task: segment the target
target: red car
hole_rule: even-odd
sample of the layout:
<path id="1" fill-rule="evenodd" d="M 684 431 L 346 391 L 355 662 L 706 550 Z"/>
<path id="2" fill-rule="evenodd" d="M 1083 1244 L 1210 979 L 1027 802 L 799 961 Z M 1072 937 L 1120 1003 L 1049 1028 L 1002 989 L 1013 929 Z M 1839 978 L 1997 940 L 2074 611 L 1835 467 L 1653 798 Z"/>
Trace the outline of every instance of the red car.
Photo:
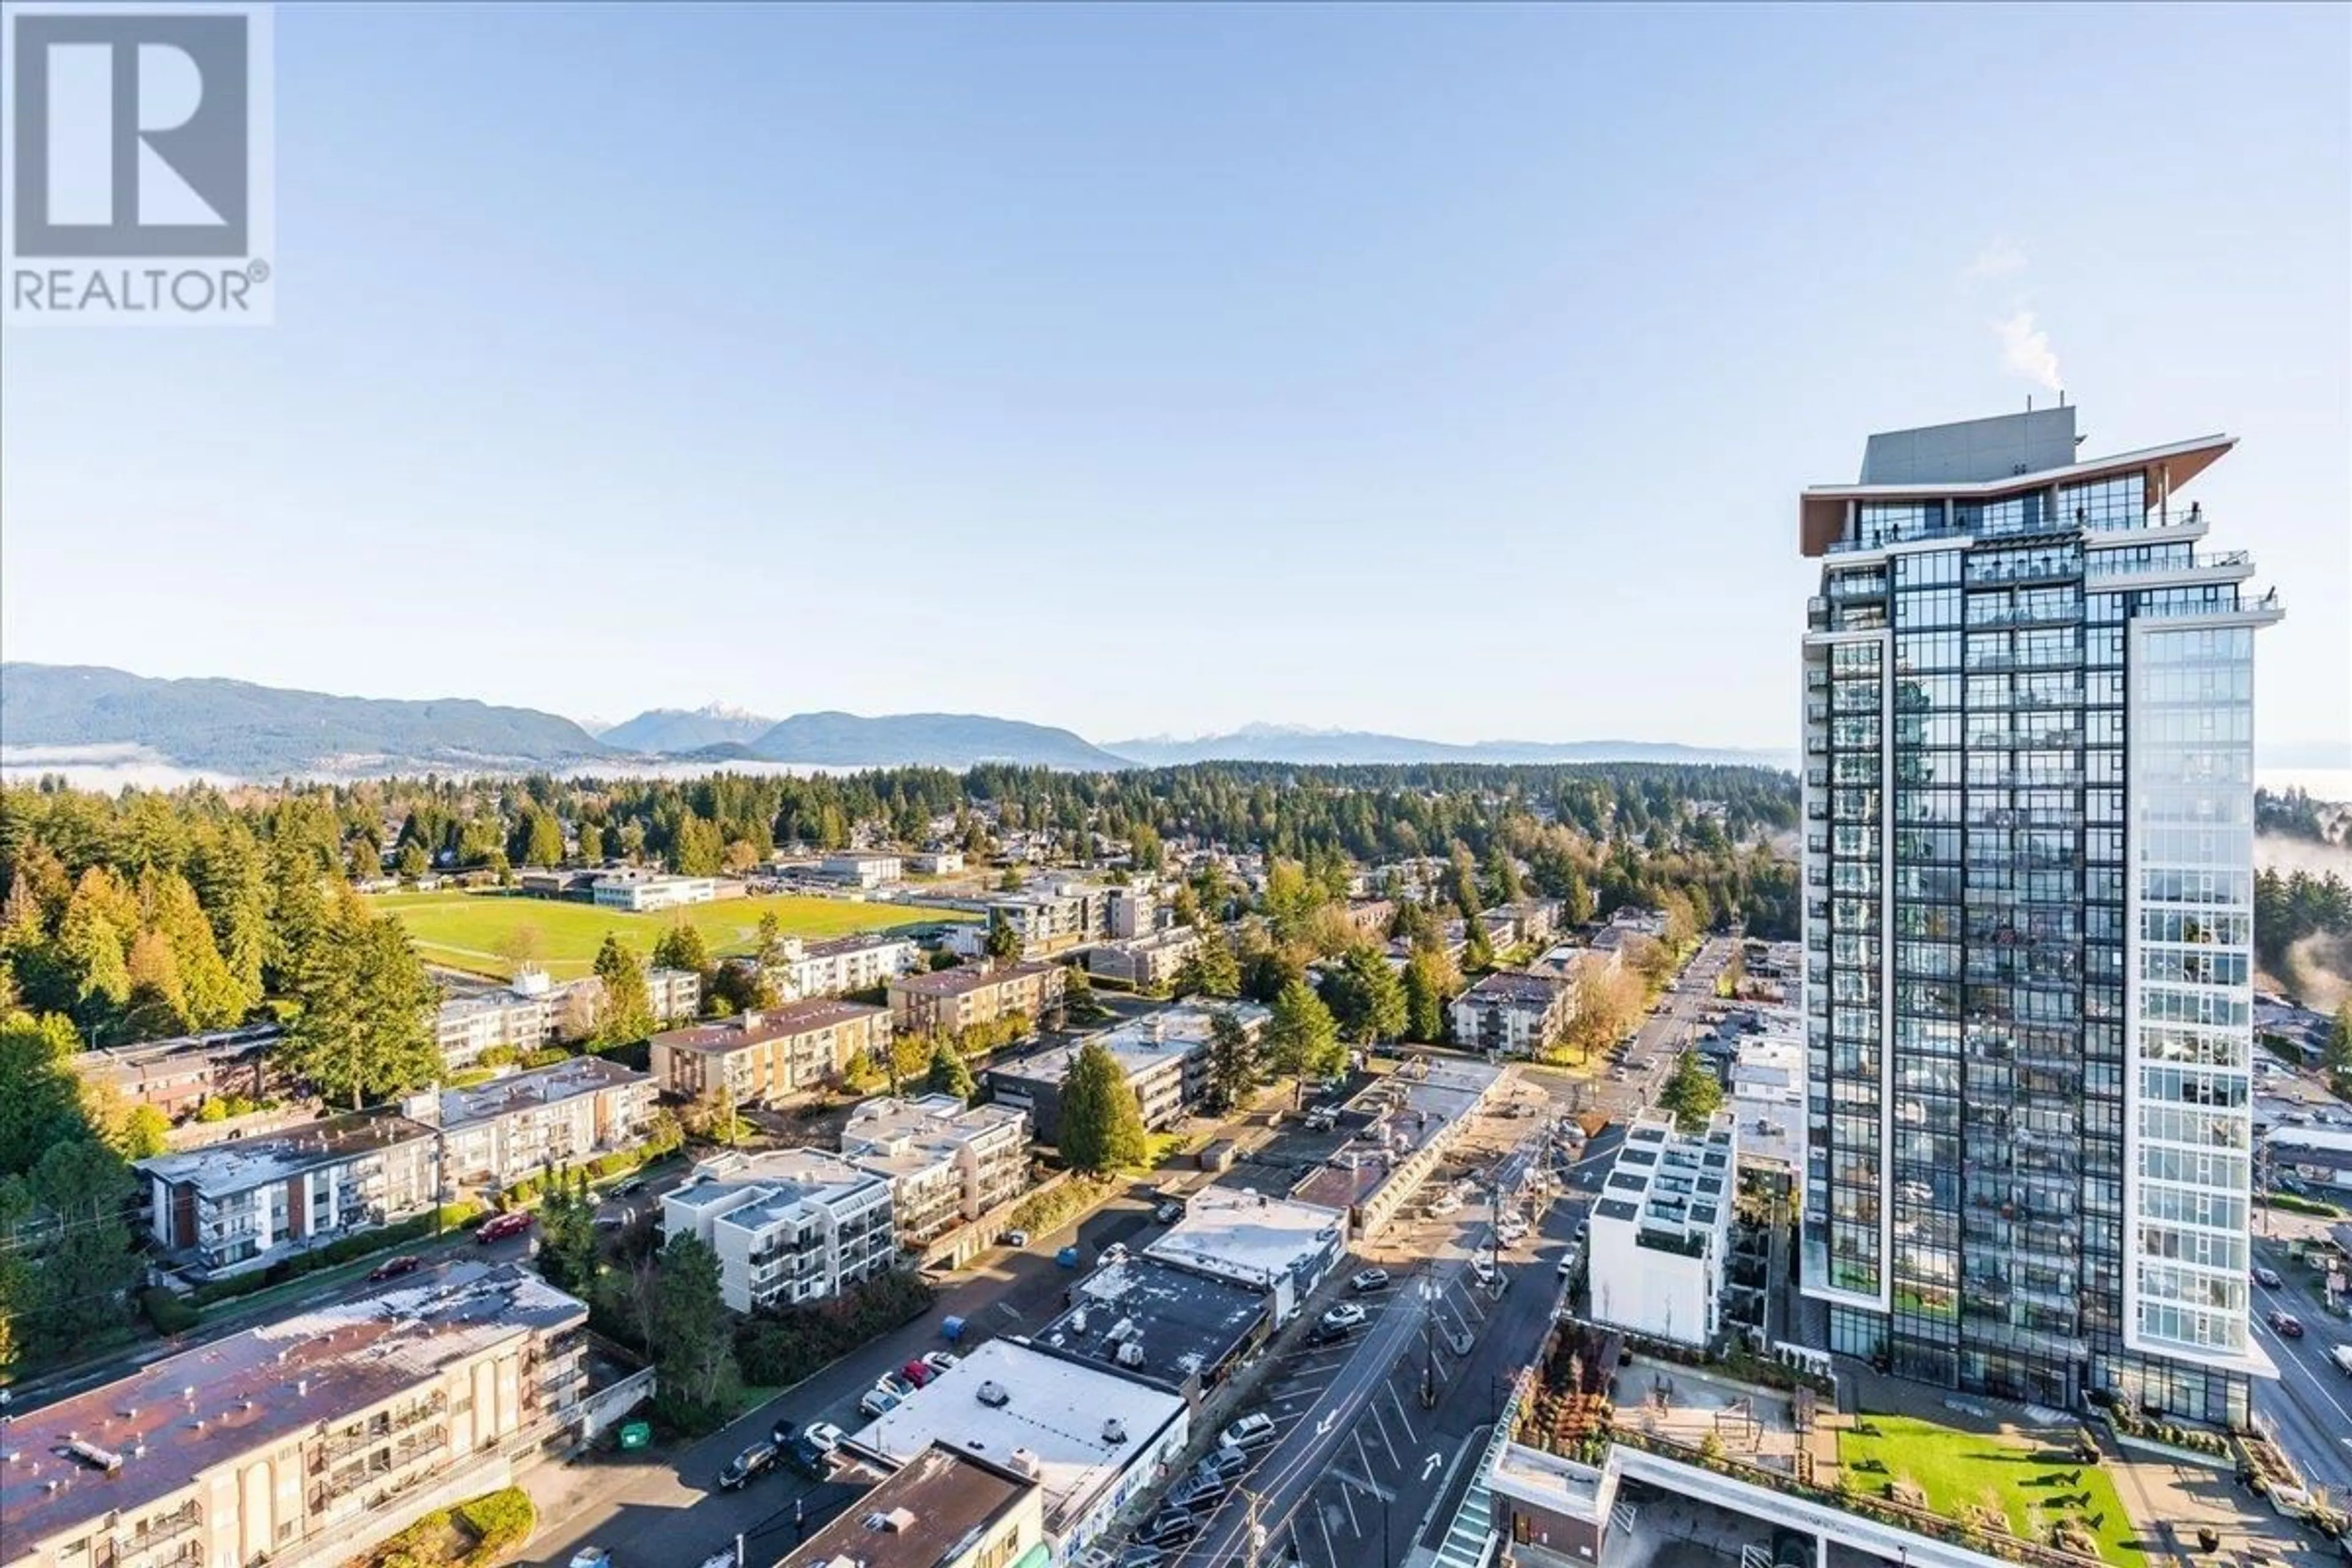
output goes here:
<path id="1" fill-rule="evenodd" d="M 381 1282 L 405 1275 L 421 1268 L 423 1261 L 420 1258 L 410 1255 L 402 1255 L 389 1258 L 371 1270 L 366 1277 L 369 1282 Z"/>
<path id="2" fill-rule="evenodd" d="M 2305 1330 L 2299 1320 L 2293 1315 L 2283 1311 L 2273 1311 L 2268 1315 L 2268 1322 L 2275 1332 L 2285 1338 L 2298 1338 L 2304 1337 Z"/>
<path id="3" fill-rule="evenodd" d="M 530 1228 L 534 1222 L 534 1216 L 527 1211 L 517 1211 L 493 1216 L 483 1224 L 476 1233 L 478 1243 L 488 1245 L 520 1235 Z"/>
<path id="4" fill-rule="evenodd" d="M 919 1389 L 940 1375 L 939 1369 L 919 1359 L 910 1361 L 902 1367 L 900 1373 Z"/>

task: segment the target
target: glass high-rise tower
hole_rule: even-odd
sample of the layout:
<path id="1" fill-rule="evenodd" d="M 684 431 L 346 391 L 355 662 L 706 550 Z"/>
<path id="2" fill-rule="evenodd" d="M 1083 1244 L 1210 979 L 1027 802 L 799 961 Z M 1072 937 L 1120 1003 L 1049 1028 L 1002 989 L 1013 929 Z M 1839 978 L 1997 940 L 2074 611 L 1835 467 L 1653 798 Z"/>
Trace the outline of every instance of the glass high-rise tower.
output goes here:
<path id="1" fill-rule="evenodd" d="M 1945 1386 L 2066 1406 L 2100 1389 L 2194 1419 L 2243 1420 L 2250 1376 L 2270 1371 L 2249 1332 L 2253 633 L 2282 612 L 2243 588 L 2252 566 L 2243 552 L 2205 553 L 2203 509 L 2180 492 L 2235 442 L 2219 436 L 2084 461 L 2071 406 L 1870 437 L 1859 484 L 1811 487 L 1801 500 L 1801 548 L 1823 566 L 1804 639 L 1803 873 L 1809 1121 L 1801 1252 L 1803 1291 L 1827 1303 L 1832 1348 Z"/>

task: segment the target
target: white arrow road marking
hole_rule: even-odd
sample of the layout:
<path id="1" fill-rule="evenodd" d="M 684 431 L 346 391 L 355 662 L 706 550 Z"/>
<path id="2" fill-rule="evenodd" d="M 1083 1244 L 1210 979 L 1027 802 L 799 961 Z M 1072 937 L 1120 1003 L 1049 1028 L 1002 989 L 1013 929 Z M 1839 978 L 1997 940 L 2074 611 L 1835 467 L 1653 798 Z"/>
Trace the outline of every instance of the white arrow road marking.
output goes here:
<path id="1" fill-rule="evenodd" d="M 1336 1426 L 1339 1416 L 1339 1413 L 1336 1409 L 1328 1413 L 1316 1428 L 1316 1433 L 1318 1437 L 1327 1435 Z"/>
<path id="2" fill-rule="evenodd" d="M 1442 1463 L 1442 1456 L 1438 1453 L 1433 1452 L 1427 1456 L 1422 1479 L 1424 1483 L 1433 1475 Z"/>

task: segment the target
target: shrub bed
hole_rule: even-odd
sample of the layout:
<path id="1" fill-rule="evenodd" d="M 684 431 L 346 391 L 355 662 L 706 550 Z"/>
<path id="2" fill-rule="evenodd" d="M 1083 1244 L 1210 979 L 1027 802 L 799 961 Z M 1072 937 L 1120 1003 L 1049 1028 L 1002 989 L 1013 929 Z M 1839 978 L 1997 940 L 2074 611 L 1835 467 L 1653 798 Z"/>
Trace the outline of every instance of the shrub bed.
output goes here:
<path id="1" fill-rule="evenodd" d="M 735 1346 L 738 1363 L 748 1383 L 763 1387 L 782 1387 L 796 1384 L 845 1353 L 922 1315 L 932 1304 L 936 1294 L 930 1283 L 913 1272 L 895 1271 L 868 1281 L 835 1298 L 803 1305 L 768 1309 L 745 1319 L 737 1329 Z"/>
<path id="2" fill-rule="evenodd" d="M 469 1200 L 444 1206 L 436 1214 L 422 1215 L 374 1230 L 339 1239 L 325 1246 L 275 1261 L 263 1269 L 197 1286 L 191 1299 L 197 1308 L 240 1298 L 318 1271 L 398 1247 L 436 1233 L 468 1228 L 484 1212 L 481 1205 Z"/>

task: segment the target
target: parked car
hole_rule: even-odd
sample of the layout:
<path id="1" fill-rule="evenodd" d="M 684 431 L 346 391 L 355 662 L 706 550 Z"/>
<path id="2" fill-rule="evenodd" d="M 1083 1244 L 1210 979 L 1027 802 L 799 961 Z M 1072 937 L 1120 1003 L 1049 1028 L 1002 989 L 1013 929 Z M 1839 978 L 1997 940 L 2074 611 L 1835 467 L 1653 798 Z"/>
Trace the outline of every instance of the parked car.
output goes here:
<path id="1" fill-rule="evenodd" d="M 845 1436 L 842 1428 L 829 1422 L 816 1422 L 809 1425 L 801 1435 L 804 1439 L 817 1446 L 829 1455 L 837 1449 Z"/>
<path id="2" fill-rule="evenodd" d="M 2282 1278 L 2275 1270 L 2266 1266 L 2258 1265 L 2252 1271 L 2253 1280 L 2259 1285 L 2274 1289 L 2280 1288 L 2283 1282 Z"/>
<path id="3" fill-rule="evenodd" d="M 647 1182 L 641 1176 L 635 1176 L 624 1181 L 613 1189 L 612 1195 L 617 1198 L 628 1198 L 645 1191 Z"/>
<path id="4" fill-rule="evenodd" d="M 380 1282 L 400 1277 L 415 1271 L 422 1267 L 423 1258 L 411 1255 L 400 1255 L 388 1259 L 370 1270 L 366 1277 L 369 1282 Z"/>
<path id="5" fill-rule="evenodd" d="M 1164 1509 L 1177 1509 L 1195 1512 L 1213 1512 L 1223 1502 L 1231 1489 L 1225 1480 L 1199 1475 L 1189 1474 L 1170 1489 L 1163 1500 Z"/>
<path id="6" fill-rule="evenodd" d="M 876 1386 L 895 1395 L 902 1401 L 912 1394 L 919 1384 L 898 1373 L 886 1373 L 877 1380 Z"/>
<path id="7" fill-rule="evenodd" d="M 1370 1268 L 1360 1271 L 1351 1277 L 1349 1282 L 1351 1289 L 1360 1293 L 1381 1289 L 1390 1284 L 1390 1276 L 1384 1268 Z"/>
<path id="8" fill-rule="evenodd" d="M 830 1479 L 833 1453 L 831 1447 L 820 1446 L 808 1433 L 804 1432 L 783 1450 L 784 1461 L 793 1471 L 810 1479 L 823 1481 Z"/>
<path id="9" fill-rule="evenodd" d="M 519 1236 L 530 1229 L 535 1222 L 533 1215 L 527 1211 L 516 1211 L 495 1215 L 483 1223 L 476 1233 L 477 1243 L 488 1245 Z"/>
<path id="10" fill-rule="evenodd" d="M 1307 1336 L 1309 1345 L 1323 1346 L 1345 1341 L 1352 1331 L 1348 1324 L 1332 1322 L 1327 1319 L 1317 1322 Z"/>
<path id="11" fill-rule="evenodd" d="M 860 1400 L 858 1407 L 862 1414 L 872 1419 L 880 1419 L 903 1403 L 903 1396 L 884 1386 L 878 1385 L 867 1391 Z"/>
<path id="12" fill-rule="evenodd" d="M 1484 1258 L 1475 1258 L 1470 1261 L 1469 1271 L 1474 1282 L 1483 1289 L 1492 1289 L 1498 1279 L 1496 1271 L 1491 1263 Z"/>
<path id="13" fill-rule="evenodd" d="M 1154 1517 L 1137 1533 L 1138 1543 L 1163 1547 L 1180 1546 L 1190 1541 L 1200 1531 L 1201 1520 L 1190 1511 L 1179 1509 L 1165 1511 Z"/>
<path id="14" fill-rule="evenodd" d="M 944 1351 L 933 1351 L 925 1353 L 921 1358 L 922 1363 L 937 1373 L 943 1373 L 959 1364 L 959 1358 L 951 1352 Z"/>
<path id="15" fill-rule="evenodd" d="M 613 1559 L 608 1550 L 595 1546 L 587 1546 L 577 1551 L 570 1560 L 569 1568 L 613 1568 Z"/>
<path id="16" fill-rule="evenodd" d="M 1220 1446 L 1245 1453 L 1272 1443 L 1278 1433 L 1273 1418 L 1262 1413 L 1244 1415 L 1227 1426 L 1220 1436 Z"/>
<path id="17" fill-rule="evenodd" d="M 774 1442 L 762 1441 L 750 1446 L 727 1464 L 719 1473 L 716 1482 L 720 1491 L 737 1490 L 772 1467 L 778 1456 L 778 1447 Z"/>
<path id="18" fill-rule="evenodd" d="M 1138 1544 L 1129 1546 L 1121 1552 L 1112 1563 L 1112 1568 L 1162 1568 L 1171 1562 L 1168 1553 L 1160 1548 Z"/>
<path id="19" fill-rule="evenodd" d="M 1241 1448 L 1221 1444 L 1212 1448 L 1190 1473 L 1229 1484 L 1246 1469 L 1250 1461 L 1247 1454 Z"/>
<path id="20" fill-rule="evenodd" d="M 899 1375 L 914 1388 L 923 1387 L 940 1375 L 940 1370 L 922 1359 L 908 1361 L 901 1369 Z"/>
<path id="21" fill-rule="evenodd" d="M 1163 1200 L 1154 1209 L 1153 1217 L 1156 1222 L 1163 1225 L 1171 1224 L 1182 1217 L 1184 1210 L 1181 1205 L 1171 1200 Z"/>
<path id="22" fill-rule="evenodd" d="M 1328 1310 L 1321 1317 L 1321 1324 L 1327 1328 L 1349 1329 L 1360 1325 L 1368 1320 L 1363 1308 L 1351 1302 L 1341 1302 Z"/>
<path id="23" fill-rule="evenodd" d="M 2267 1321 L 2273 1331 L 2283 1337 L 2299 1339 L 2305 1335 L 2304 1326 L 2294 1315 L 2282 1310 L 2274 1310 L 2268 1315 Z"/>
<path id="24" fill-rule="evenodd" d="M 1559 1277 L 1566 1278 L 1573 1273 L 1580 1258 L 1580 1251 L 1572 1246 L 1563 1253 L 1556 1271 Z"/>
<path id="25" fill-rule="evenodd" d="M 1002 1237 L 1003 1244 L 1008 1247 L 1018 1250 L 1025 1248 L 1030 1245 L 1031 1237 L 1027 1231 L 1021 1229 L 1014 1229 L 1004 1232 Z"/>

